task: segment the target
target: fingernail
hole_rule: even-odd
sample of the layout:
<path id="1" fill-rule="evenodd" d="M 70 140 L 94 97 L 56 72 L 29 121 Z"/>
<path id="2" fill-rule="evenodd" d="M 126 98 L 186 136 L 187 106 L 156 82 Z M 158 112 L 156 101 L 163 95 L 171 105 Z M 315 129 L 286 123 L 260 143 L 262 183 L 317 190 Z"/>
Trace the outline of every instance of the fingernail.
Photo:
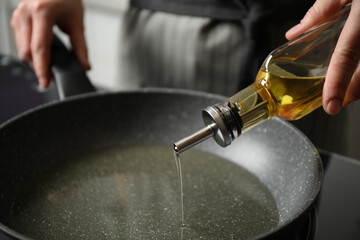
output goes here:
<path id="1" fill-rule="evenodd" d="M 331 99 L 327 105 L 326 110 L 326 111 L 328 114 L 335 115 L 339 113 L 342 107 L 341 102 L 339 99 L 333 99 L 332 100 Z"/>
<path id="2" fill-rule="evenodd" d="M 78 57 L 78 59 L 82 65 L 86 70 L 90 70 L 91 68 L 91 66 L 88 58 L 87 55 L 82 53 L 83 54 L 79 54 Z"/>
<path id="3" fill-rule="evenodd" d="M 299 24 L 296 25 L 290 29 L 285 33 L 285 36 L 290 37 L 295 34 L 296 36 L 296 34 L 300 28 L 301 26 L 300 22 Z"/>
<path id="4" fill-rule="evenodd" d="M 38 78 L 39 82 L 39 84 L 44 90 L 47 86 L 47 81 L 43 78 Z"/>
<path id="5" fill-rule="evenodd" d="M 91 65 L 89 61 L 87 61 L 86 66 L 86 70 L 90 70 L 91 69 Z"/>
<path id="6" fill-rule="evenodd" d="M 84 66 L 86 70 L 90 70 L 91 69 L 91 65 L 88 59 L 89 58 L 84 57 L 86 58 L 83 58 L 83 60 Z"/>

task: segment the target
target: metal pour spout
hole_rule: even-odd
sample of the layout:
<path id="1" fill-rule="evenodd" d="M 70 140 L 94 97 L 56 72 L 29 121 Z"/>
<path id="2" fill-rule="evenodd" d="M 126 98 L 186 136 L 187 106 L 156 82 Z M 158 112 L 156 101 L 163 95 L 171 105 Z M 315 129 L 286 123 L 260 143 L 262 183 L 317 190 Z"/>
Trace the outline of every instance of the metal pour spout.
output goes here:
<path id="1" fill-rule="evenodd" d="M 184 151 L 200 143 L 213 136 L 217 129 L 216 123 L 211 123 L 213 124 L 208 125 L 202 129 L 196 132 L 191 135 L 180 140 L 174 143 L 174 149 L 177 154 L 179 154 Z"/>
<path id="2" fill-rule="evenodd" d="M 241 123 L 232 110 L 228 101 L 224 101 L 226 102 L 216 104 L 212 106 L 205 108 L 202 113 L 204 122 L 206 127 L 181 140 L 174 143 L 174 149 L 178 155 L 179 154 L 186 150 L 211 137 L 213 137 L 218 144 L 223 147 L 230 145 L 234 138 L 238 137 L 241 133 Z"/>

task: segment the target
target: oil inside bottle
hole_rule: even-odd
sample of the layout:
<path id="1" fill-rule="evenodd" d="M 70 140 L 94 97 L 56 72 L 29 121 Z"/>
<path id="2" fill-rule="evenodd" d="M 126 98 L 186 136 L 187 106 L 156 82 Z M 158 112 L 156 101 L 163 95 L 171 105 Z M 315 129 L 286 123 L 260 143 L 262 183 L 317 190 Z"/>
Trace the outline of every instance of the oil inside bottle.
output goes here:
<path id="1" fill-rule="evenodd" d="M 327 69 L 327 66 L 312 65 L 285 58 L 272 59 L 271 54 L 258 72 L 255 82 L 247 88 L 241 91 L 230 98 L 230 102 L 233 109 L 237 111 L 242 120 L 243 124 L 242 133 L 264 121 L 274 116 L 278 116 L 287 120 L 296 120 L 306 115 L 321 106 L 322 98 L 322 91 Z"/>

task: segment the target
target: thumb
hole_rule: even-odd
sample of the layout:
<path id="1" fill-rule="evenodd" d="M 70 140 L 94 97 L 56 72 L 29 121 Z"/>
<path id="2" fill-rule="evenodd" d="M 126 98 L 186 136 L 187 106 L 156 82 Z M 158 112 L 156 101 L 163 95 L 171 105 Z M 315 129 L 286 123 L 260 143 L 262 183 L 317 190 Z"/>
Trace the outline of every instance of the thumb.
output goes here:
<path id="1" fill-rule="evenodd" d="M 309 30 L 313 27 L 318 25 L 322 23 L 341 9 L 343 5 L 345 5 L 347 1 L 345 0 L 317 0 L 311 8 L 307 12 L 304 17 L 300 22 L 300 23 L 296 25 L 286 32 L 285 37 L 290 40 L 302 34 Z"/>
<path id="2" fill-rule="evenodd" d="M 71 28 L 69 32 L 70 41 L 74 52 L 80 62 L 86 70 L 90 70 L 91 66 L 88 57 L 88 53 L 87 46 L 84 33 L 83 26 L 78 27 L 74 27 L 77 25 L 73 25 L 75 26 Z"/>

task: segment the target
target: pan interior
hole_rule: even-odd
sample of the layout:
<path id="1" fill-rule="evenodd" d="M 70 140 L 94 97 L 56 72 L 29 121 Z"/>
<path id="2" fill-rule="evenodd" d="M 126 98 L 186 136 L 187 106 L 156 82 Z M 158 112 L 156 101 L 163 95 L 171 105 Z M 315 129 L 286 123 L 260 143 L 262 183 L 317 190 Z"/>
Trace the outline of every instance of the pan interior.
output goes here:
<path id="1" fill-rule="evenodd" d="M 254 175 L 235 163 L 211 154 L 198 150 L 190 150 L 181 155 L 183 171 L 184 189 L 185 228 L 180 229 L 180 202 L 178 177 L 172 154 L 172 146 L 142 144 L 130 145 L 102 149 L 65 161 L 59 161 L 59 165 L 29 182 L 15 202 L 11 210 L 9 226 L 20 233 L 38 240 L 45 239 L 200 239 L 247 239 L 268 231 L 278 225 L 279 215 L 276 202 L 268 188 Z"/>

